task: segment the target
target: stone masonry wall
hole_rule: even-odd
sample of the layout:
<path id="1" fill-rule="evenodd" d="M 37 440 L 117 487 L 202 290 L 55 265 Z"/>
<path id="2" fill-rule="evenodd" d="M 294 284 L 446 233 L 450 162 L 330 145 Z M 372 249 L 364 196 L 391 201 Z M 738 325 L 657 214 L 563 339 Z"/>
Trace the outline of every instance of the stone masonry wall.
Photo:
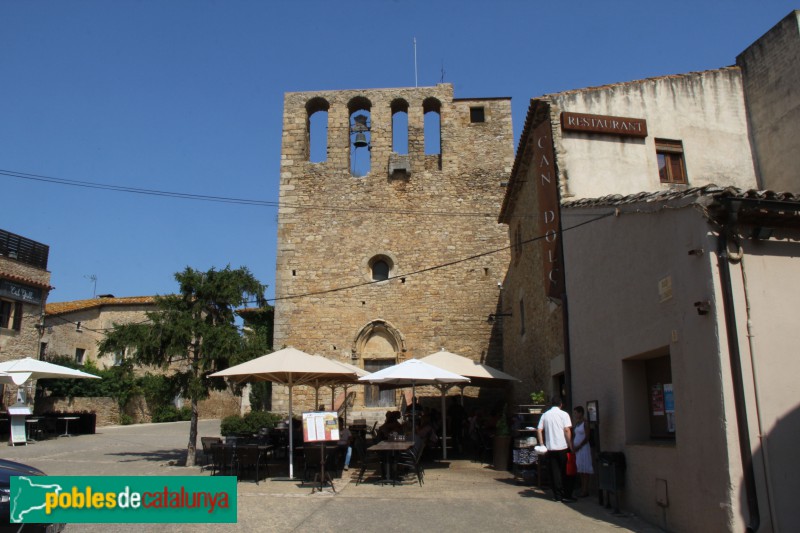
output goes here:
<path id="1" fill-rule="evenodd" d="M 285 94 L 276 283 L 275 348 L 288 346 L 363 366 L 365 358 L 384 357 L 399 361 L 424 357 L 442 348 L 496 366 L 503 366 L 500 341 L 486 317 L 497 310 L 499 288 L 509 261 L 507 230 L 496 221 L 513 160 L 513 137 L 509 99 L 453 99 L 453 86 L 444 83 L 435 87 L 295 93 Z M 349 168 L 349 102 L 365 97 L 370 103 L 371 133 L 371 171 L 364 177 L 352 177 Z M 392 104 L 400 100 L 407 102 L 410 176 L 389 176 L 388 165 L 392 147 Z M 328 158 L 324 163 L 309 163 L 307 102 L 322 98 L 328 105 Z M 441 156 L 424 155 L 424 101 L 434 97 L 440 106 Z M 390 280 L 371 284 L 370 259 L 380 255 L 391 263 Z M 295 412 L 313 406 L 314 389 L 297 387 Z M 273 408 L 287 411 L 285 387 L 274 387 Z M 470 107 L 484 107 L 486 122 L 470 123 Z M 322 389 L 320 395 L 329 404 L 330 389 Z M 363 393 L 359 390 L 355 408 L 363 406 Z M 419 272 L 449 262 L 451 266 Z M 302 209 L 311 204 L 329 209 Z"/>
<path id="2" fill-rule="evenodd" d="M 46 301 L 48 293 L 48 289 L 42 289 L 42 304 L 22 303 L 23 317 L 20 330 L 16 331 L 10 328 L 0 330 L 0 361 L 4 361 L 26 357 L 38 358 L 39 334 L 36 326 L 39 322 L 43 307 Z M 50 278 L 50 272 L 37 268 L 16 260 L 0 256 L 0 278 L 6 273 L 13 282 L 25 285 L 27 280 L 34 283 L 38 286 L 49 286 Z"/>

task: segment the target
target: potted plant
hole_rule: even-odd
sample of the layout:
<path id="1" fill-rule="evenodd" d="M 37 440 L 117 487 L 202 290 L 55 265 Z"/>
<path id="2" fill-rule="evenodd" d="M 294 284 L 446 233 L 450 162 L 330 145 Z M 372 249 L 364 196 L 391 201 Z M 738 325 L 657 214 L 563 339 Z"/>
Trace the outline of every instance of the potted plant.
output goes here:
<path id="1" fill-rule="evenodd" d="M 509 466 L 510 451 L 511 447 L 511 434 L 507 419 L 505 405 L 496 425 L 493 446 L 493 462 L 495 470 L 507 470 Z"/>
<path id="2" fill-rule="evenodd" d="M 530 394 L 531 399 L 533 406 L 529 408 L 529 412 L 533 414 L 541 414 L 544 410 L 546 406 L 545 399 L 545 394 L 543 390 L 535 391 Z"/>

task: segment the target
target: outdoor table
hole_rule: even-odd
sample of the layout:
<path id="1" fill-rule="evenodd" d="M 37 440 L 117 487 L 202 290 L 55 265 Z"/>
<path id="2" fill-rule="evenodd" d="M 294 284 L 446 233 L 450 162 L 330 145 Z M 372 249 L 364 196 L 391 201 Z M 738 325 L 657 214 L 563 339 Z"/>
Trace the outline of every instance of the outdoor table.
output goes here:
<path id="1" fill-rule="evenodd" d="M 38 425 L 41 420 L 40 416 L 26 419 L 26 424 L 28 428 L 27 431 L 27 440 L 29 444 L 37 441 L 31 437 L 36 433 L 38 437 L 39 430 Z"/>
<path id="2" fill-rule="evenodd" d="M 383 452 L 388 455 L 389 460 L 384 462 L 384 471 L 385 477 L 378 483 L 392 483 L 393 486 L 396 482 L 396 463 L 397 453 L 410 450 L 413 446 L 414 442 L 411 440 L 396 441 L 392 440 L 385 440 L 373 445 L 368 448 L 368 451 L 379 452 Z"/>
<path id="3" fill-rule="evenodd" d="M 69 437 L 73 436 L 68 432 L 68 425 L 70 420 L 77 420 L 80 418 L 77 416 L 60 416 L 56 418 L 59 420 L 64 420 L 65 422 L 65 432 L 58 436 L 65 437 Z"/>

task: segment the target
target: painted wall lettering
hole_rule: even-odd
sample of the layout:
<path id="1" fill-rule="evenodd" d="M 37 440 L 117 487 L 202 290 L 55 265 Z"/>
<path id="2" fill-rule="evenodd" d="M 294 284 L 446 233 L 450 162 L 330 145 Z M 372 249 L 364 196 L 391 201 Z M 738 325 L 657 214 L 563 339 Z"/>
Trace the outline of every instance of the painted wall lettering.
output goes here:
<path id="1" fill-rule="evenodd" d="M 544 279 L 547 295 L 552 298 L 560 299 L 563 291 L 563 271 L 561 267 L 559 229 L 560 223 L 559 194 L 557 181 L 553 179 L 556 174 L 551 124 L 546 120 L 534 129 L 535 144 L 533 161 L 535 162 L 534 175 L 539 175 L 537 194 L 541 225 L 539 229 L 544 238 L 541 239 Z"/>

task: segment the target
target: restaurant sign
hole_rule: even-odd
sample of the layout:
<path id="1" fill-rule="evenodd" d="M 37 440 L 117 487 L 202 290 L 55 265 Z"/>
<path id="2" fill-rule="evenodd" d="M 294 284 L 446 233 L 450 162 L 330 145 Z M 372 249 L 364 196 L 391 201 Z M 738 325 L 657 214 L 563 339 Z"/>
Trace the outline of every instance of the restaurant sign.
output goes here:
<path id="1" fill-rule="evenodd" d="M 561 299 L 564 285 L 563 280 L 563 269 L 561 265 L 560 216 L 560 208 L 558 182 L 556 178 L 554 149 L 551 124 L 549 120 L 545 120 L 534 129 L 533 171 L 537 189 L 539 220 L 543 236 L 541 241 L 543 262 L 544 280 L 547 295 L 551 298 Z"/>
<path id="2" fill-rule="evenodd" d="M 563 131 L 572 131 L 592 133 L 598 133 L 623 136 L 639 137 L 643 138 L 647 137 L 647 127 L 645 119 L 632 118 L 565 112 L 561 112 L 561 123 Z"/>
<path id="3" fill-rule="evenodd" d="M 16 283 L 4 279 L 0 281 L 0 297 L 6 297 L 18 301 L 35 304 L 40 304 L 42 300 L 42 289 Z"/>

